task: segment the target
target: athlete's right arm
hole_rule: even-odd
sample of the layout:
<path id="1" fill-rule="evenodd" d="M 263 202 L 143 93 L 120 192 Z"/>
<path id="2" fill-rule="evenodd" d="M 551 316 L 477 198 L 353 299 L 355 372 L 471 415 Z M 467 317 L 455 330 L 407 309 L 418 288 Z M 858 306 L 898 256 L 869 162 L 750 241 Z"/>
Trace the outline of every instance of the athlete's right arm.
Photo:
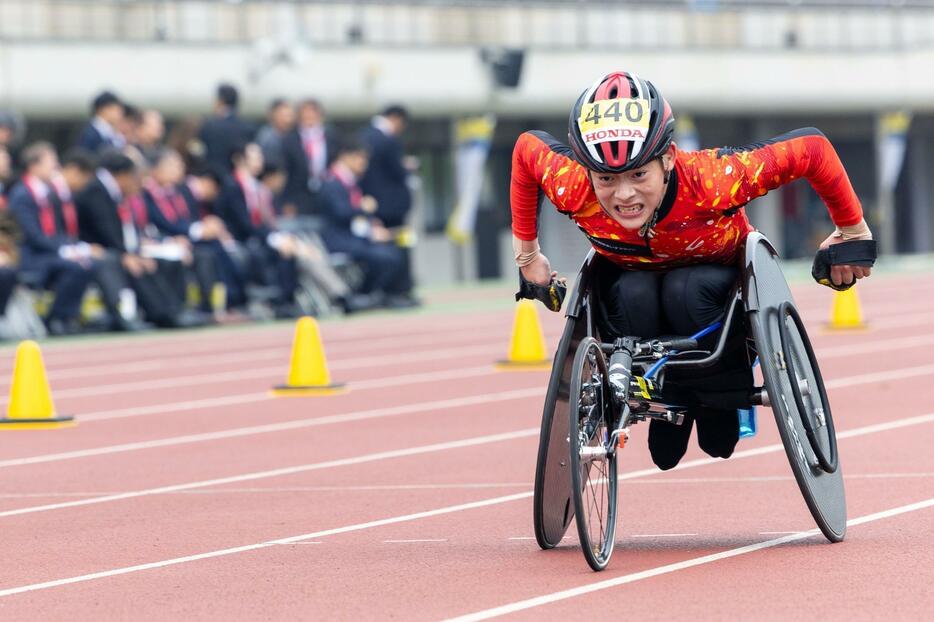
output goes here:
<path id="1" fill-rule="evenodd" d="M 539 252 L 538 235 L 538 217 L 542 201 L 546 196 L 564 213 L 572 213 L 581 202 L 581 191 L 590 189 L 584 171 L 572 158 L 571 150 L 544 132 L 532 131 L 521 134 L 513 150 L 510 197 L 511 203 L 513 237 L 516 260 L 525 278 L 537 284 L 547 285 L 555 276 L 546 257 Z"/>
<path id="2" fill-rule="evenodd" d="M 563 213 L 572 213 L 580 206 L 590 187 L 585 171 L 573 158 L 571 149 L 544 132 L 530 131 L 522 134 L 517 141 L 513 153 L 510 195 L 512 215 L 512 226 L 514 235 L 521 240 L 529 241 L 537 238 L 538 214 L 543 196 L 548 198 Z"/>

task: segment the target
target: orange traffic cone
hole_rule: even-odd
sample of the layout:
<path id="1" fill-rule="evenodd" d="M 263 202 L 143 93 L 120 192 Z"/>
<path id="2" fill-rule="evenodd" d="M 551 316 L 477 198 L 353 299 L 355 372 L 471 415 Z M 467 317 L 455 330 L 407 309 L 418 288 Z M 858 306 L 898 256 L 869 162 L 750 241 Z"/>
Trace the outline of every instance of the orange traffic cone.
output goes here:
<path id="1" fill-rule="evenodd" d="M 272 394 L 278 396 L 319 396 L 336 394 L 345 391 L 344 384 L 332 383 L 330 377 L 317 323 L 312 317 L 302 317 L 297 321 L 288 375 L 286 384 L 277 386 L 272 389 Z"/>
<path id="2" fill-rule="evenodd" d="M 60 417 L 56 414 L 39 346 L 35 341 L 28 340 L 20 343 L 17 349 L 9 401 L 6 418 L 0 418 L 0 429 L 46 429 L 73 426 L 75 422 L 73 417 Z"/>
<path id="3" fill-rule="evenodd" d="M 844 330 L 861 329 L 866 327 L 855 286 L 847 290 L 834 292 L 834 298 L 831 313 L 829 328 L 835 330 Z"/>
<path id="4" fill-rule="evenodd" d="M 522 300 L 517 303 L 509 354 L 506 360 L 497 361 L 496 366 L 501 369 L 508 370 L 529 370 L 550 369 L 551 361 L 548 356 L 543 334 L 534 301 L 529 300 Z"/>

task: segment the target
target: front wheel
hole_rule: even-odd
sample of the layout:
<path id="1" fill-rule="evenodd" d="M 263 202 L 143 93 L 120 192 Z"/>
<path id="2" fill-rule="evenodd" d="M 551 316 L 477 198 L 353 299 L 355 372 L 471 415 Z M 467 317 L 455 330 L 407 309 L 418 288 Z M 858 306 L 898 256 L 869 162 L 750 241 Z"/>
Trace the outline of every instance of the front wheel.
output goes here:
<path id="1" fill-rule="evenodd" d="M 617 472 L 616 451 L 609 451 L 610 435 L 613 428 L 606 360 L 597 341 L 589 336 L 579 343 L 572 369 L 569 411 L 569 438 L 571 481 L 577 530 L 585 558 L 592 569 L 598 572 L 606 567 L 614 549 L 617 507 Z"/>

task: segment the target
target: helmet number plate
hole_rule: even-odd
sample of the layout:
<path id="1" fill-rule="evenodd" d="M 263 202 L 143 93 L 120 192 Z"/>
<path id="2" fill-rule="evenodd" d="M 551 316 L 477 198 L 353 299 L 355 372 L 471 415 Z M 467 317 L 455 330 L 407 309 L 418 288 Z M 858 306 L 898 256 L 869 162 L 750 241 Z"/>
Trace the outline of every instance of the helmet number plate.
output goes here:
<path id="1" fill-rule="evenodd" d="M 649 130 L 650 107 L 647 99 L 619 98 L 608 100 L 599 100 L 592 103 L 585 103 L 582 107 L 578 124 L 585 145 L 593 145 L 609 141 L 626 140 L 645 140 Z"/>

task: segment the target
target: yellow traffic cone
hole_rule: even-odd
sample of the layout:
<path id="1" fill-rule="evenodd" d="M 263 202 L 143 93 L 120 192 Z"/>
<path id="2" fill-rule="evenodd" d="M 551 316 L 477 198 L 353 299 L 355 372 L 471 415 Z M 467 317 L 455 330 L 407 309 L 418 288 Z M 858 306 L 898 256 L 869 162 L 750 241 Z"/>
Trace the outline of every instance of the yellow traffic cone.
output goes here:
<path id="1" fill-rule="evenodd" d="M 21 342 L 17 349 L 9 401 L 6 418 L 0 418 L 0 429 L 46 429 L 73 426 L 75 422 L 73 417 L 60 417 L 56 414 L 39 346 L 35 341 L 28 340 Z"/>
<path id="2" fill-rule="evenodd" d="M 864 321 L 858 296 L 856 292 L 855 286 L 847 290 L 841 291 L 835 291 L 829 328 L 836 330 L 848 330 L 865 328 L 866 326 Z"/>
<path id="3" fill-rule="evenodd" d="M 344 384 L 332 383 L 330 377 L 317 323 L 313 318 L 305 316 L 299 319 L 296 326 L 289 371 L 286 384 L 274 387 L 271 392 L 277 396 L 320 396 L 344 392 Z"/>
<path id="4" fill-rule="evenodd" d="M 550 369 L 551 361 L 548 357 L 543 334 L 534 301 L 528 300 L 521 300 L 517 304 L 508 359 L 497 361 L 496 366 L 501 369 L 508 370 L 527 370 Z"/>

